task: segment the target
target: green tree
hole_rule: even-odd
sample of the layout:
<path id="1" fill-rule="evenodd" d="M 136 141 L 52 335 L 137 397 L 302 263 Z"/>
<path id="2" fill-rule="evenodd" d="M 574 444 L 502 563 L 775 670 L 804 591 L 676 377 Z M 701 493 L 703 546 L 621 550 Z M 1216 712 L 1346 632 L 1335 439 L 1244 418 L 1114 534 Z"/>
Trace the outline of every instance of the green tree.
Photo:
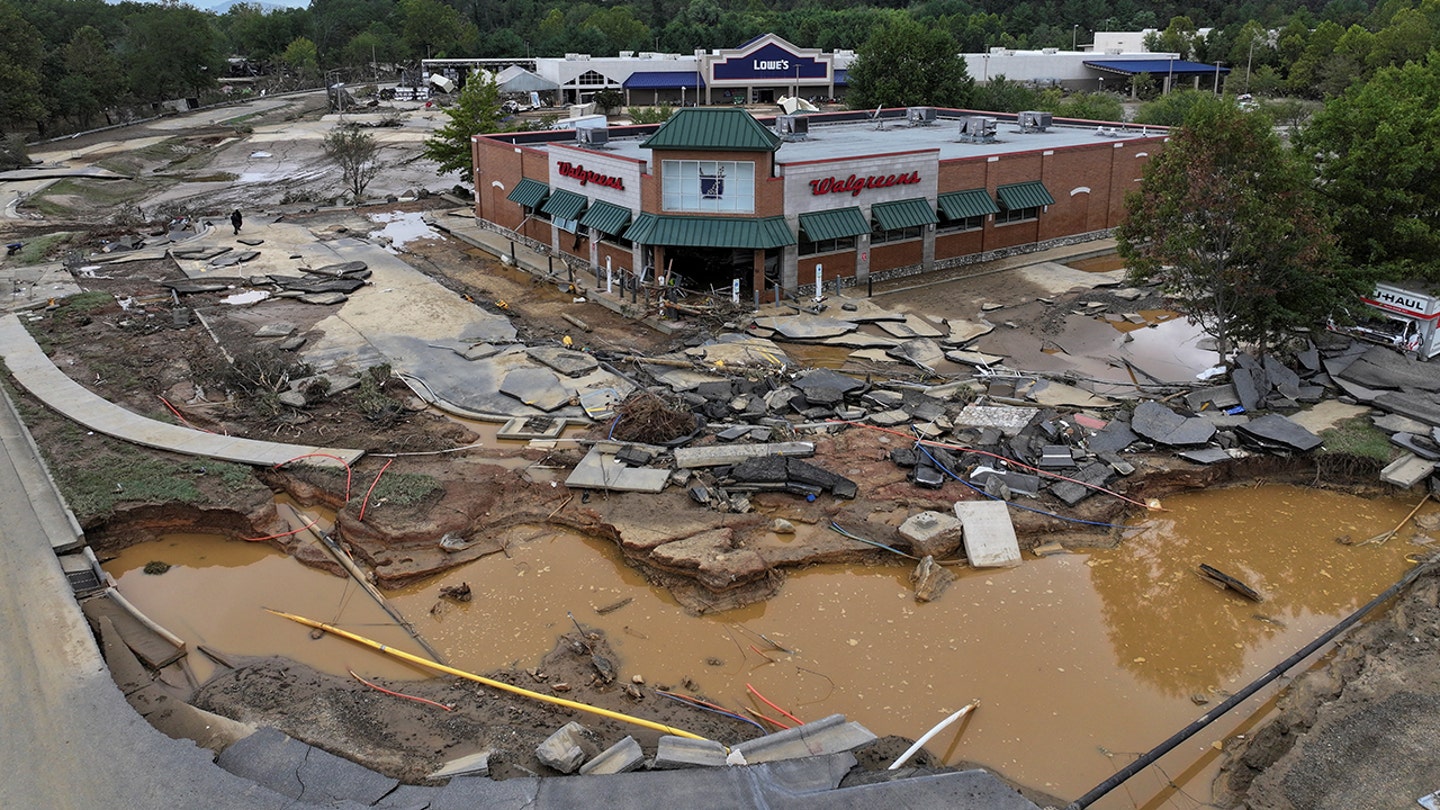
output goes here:
<path id="1" fill-rule="evenodd" d="M 852 108 L 893 107 L 928 105 L 951 107 L 968 107 L 974 85 L 952 37 L 947 30 L 925 27 L 905 14 L 894 14 L 858 49 L 856 59 L 849 71 L 848 103 Z"/>
<path id="2" fill-rule="evenodd" d="M 298 37 L 290 42 L 280 56 L 280 61 L 302 78 L 313 78 L 318 76 L 319 71 L 317 47 L 313 41 L 304 37 Z"/>
<path id="3" fill-rule="evenodd" d="M 604 112 L 612 112 L 618 109 L 624 105 L 624 95 L 620 90 L 612 88 L 607 88 L 597 92 L 593 95 L 591 100 L 596 104 L 598 109 Z"/>
<path id="4" fill-rule="evenodd" d="M 1216 340 L 1219 352 L 1226 357 L 1241 343 L 1256 345 L 1263 352 L 1290 328 L 1315 324 L 1359 288 L 1352 277 L 1335 270 L 1333 243 L 1304 166 L 1284 147 L 1266 117 L 1245 113 L 1226 99 L 1211 97 L 1198 102 L 1164 150 L 1147 165 L 1140 189 L 1126 197 L 1126 220 L 1118 230 L 1119 251 L 1129 267 L 1132 282 L 1157 283 L 1183 313 Z"/>
<path id="5" fill-rule="evenodd" d="M 463 182 L 469 182 L 472 168 L 471 137 L 476 134 L 502 131 L 499 90 L 492 74 L 472 74 L 459 94 L 456 104 L 443 110 L 450 121 L 437 129 L 434 135 L 424 141 L 423 156 L 438 164 L 437 173 L 442 175 L 460 173 Z"/>
<path id="6" fill-rule="evenodd" d="M 1185 122 L 1194 108 L 1213 98 L 1213 92 L 1186 89 L 1175 91 L 1143 104 L 1138 109 L 1134 119 L 1136 123 L 1163 126 L 1178 126 Z"/>
<path id="7" fill-rule="evenodd" d="M 1320 191 L 1336 217 L 1335 229 L 1345 261 L 1357 268 L 1368 268 L 1381 276 L 1395 280 L 1418 277 L 1440 280 L 1440 59 L 1432 55 L 1429 61 L 1382 69 L 1372 80 L 1327 103 L 1296 136 L 1298 152 L 1313 156 Z"/>
<path id="8" fill-rule="evenodd" d="M 78 28 L 63 50 L 64 75 L 59 84 L 62 112 L 71 116 L 83 127 L 89 127 L 96 116 L 107 107 L 114 104 L 123 90 L 123 81 L 118 60 L 109 49 L 101 31 L 91 26 Z"/>
<path id="9" fill-rule="evenodd" d="M 17 9 L 5 0 L 0 0 L 0 30 L 7 32 L 0 40 L 0 96 L 0 127 L 19 122 L 36 122 L 45 115 L 46 109 L 41 93 L 41 72 L 43 60 L 43 43 L 38 31 L 25 20 Z"/>
<path id="10" fill-rule="evenodd" d="M 166 5 L 147 9 L 128 18 L 128 29 L 123 52 L 132 91 L 142 99 L 158 101 L 183 95 L 193 95 L 216 84 L 216 79 L 225 63 L 219 49 L 218 36 L 210 24 L 210 16 L 187 6 Z"/>
<path id="11" fill-rule="evenodd" d="M 374 136 L 352 125 L 341 125 L 326 135 L 323 142 L 323 152 L 341 169 L 342 183 L 347 186 L 356 205 L 362 200 L 365 188 L 381 169 L 378 159 L 379 146 Z"/>

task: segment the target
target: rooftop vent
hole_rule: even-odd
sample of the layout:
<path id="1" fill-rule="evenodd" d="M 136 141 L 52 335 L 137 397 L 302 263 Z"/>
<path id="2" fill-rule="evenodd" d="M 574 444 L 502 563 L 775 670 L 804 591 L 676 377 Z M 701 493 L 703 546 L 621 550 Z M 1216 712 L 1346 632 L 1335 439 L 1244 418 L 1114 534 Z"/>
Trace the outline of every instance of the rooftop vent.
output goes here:
<path id="1" fill-rule="evenodd" d="M 960 118 L 959 135 L 959 141 L 969 143 L 994 143 L 997 123 L 995 118 L 976 116 Z"/>
<path id="2" fill-rule="evenodd" d="M 911 126 L 927 126 L 936 122 L 936 111 L 934 107 L 908 107 L 906 114 L 907 123 Z"/>
<path id="3" fill-rule="evenodd" d="M 608 128 L 598 126 L 582 127 L 577 128 L 575 131 L 576 142 L 580 144 L 596 147 L 604 146 L 608 141 Z"/>
<path id="4" fill-rule="evenodd" d="M 1046 111 L 1022 111 L 1016 116 L 1020 131 L 1024 133 L 1044 133 L 1053 125 L 1053 113 Z"/>
<path id="5" fill-rule="evenodd" d="M 775 130 L 784 140 L 791 141 L 805 140 L 808 135 L 808 120 L 805 116 L 789 115 L 781 115 L 776 117 Z"/>

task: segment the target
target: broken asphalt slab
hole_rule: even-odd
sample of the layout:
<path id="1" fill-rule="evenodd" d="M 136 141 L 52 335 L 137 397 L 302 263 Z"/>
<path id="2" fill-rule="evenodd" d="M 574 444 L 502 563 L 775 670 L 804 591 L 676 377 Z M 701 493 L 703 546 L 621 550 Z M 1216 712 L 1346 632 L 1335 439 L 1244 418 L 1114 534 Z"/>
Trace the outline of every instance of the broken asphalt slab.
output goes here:
<path id="1" fill-rule="evenodd" d="M 1372 346 L 1336 375 L 1332 370 L 1332 376 L 1373 389 L 1404 389 L 1432 392 L 1440 391 L 1440 376 L 1433 364 L 1412 360 L 1387 347 Z"/>
<path id="2" fill-rule="evenodd" d="M 1264 446 L 1282 446 L 1303 452 L 1314 450 L 1322 445 L 1323 440 L 1313 433 L 1282 415 L 1271 413 L 1252 420 L 1243 425 L 1238 426 L 1237 430 L 1243 435 L 1257 441 Z"/>
<path id="3" fill-rule="evenodd" d="M 1191 446 L 1204 444 L 1214 437 L 1216 430 L 1213 424 L 1201 417 L 1186 417 L 1155 401 L 1145 401 L 1136 406 L 1129 426 L 1138 435 L 1167 446 Z"/>

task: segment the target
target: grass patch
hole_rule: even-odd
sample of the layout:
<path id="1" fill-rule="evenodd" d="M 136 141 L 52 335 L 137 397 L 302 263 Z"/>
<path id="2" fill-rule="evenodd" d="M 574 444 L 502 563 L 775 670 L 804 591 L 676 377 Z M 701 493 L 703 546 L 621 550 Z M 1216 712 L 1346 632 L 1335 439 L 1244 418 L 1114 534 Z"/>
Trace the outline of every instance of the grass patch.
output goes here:
<path id="1" fill-rule="evenodd" d="M 206 175 L 186 176 L 177 178 L 182 182 L 191 183 L 201 183 L 232 182 L 238 179 L 238 175 L 228 172 L 217 172 L 215 173 Z"/>
<path id="2" fill-rule="evenodd" d="M 382 477 L 371 494 L 370 501 L 372 505 L 382 501 L 390 505 L 409 506 L 424 502 L 429 497 L 441 489 L 439 481 L 432 476 L 422 474 L 402 473 L 391 473 Z"/>
<path id="3" fill-rule="evenodd" d="M 84 463 L 59 465 L 55 470 L 57 482 L 67 501 L 82 523 L 111 515 L 119 504 L 131 502 L 160 503 L 195 503 L 203 500 L 203 495 L 193 481 L 197 471 L 189 467 L 152 457 L 128 448 L 109 448 L 86 459 Z"/>
<path id="4" fill-rule="evenodd" d="M 75 234 L 71 232 L 56 232 L 28 240 L 15 257 L 21 265 L 33 265 L 47 261 L 47 257 L 61 245 L 66 244 Z"/>
<path id="5" fill-rule="evenodd" d="M 1325 443 L 1319 451 L 1324 454 L 1345 455 L 1387 463 L 1397 455 L 1397 448 L 1390 443 L 1388 435 L 1375 426 L 1368 417 L 1358 416 L 1339 422 L 1335 427 L 1322 431 L 1318 434 Z"/>
<path id="6" fill-rule="evenodd" d="M 86 201 L 89 206 L 128 207 L 144 196 L 146 190 L 143 184 L 130 180 L 114 180 L 102 181 L 79 178 L 59 181 L 25 203 L 48 215 L 62 215 L 74 213 L 75 209 L 60 199 L 67 197 L 77 197 Z"/>

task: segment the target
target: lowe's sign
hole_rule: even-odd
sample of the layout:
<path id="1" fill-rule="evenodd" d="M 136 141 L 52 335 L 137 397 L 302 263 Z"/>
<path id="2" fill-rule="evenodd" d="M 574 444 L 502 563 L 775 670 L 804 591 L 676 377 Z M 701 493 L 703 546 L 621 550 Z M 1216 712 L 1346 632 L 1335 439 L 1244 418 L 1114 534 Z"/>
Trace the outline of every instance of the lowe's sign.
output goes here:
<path id="1" fill-rule="evenodd" d="M 801 79 L 824 80 L 828 78 L 827 63 L 808 56 L 799 56 L 779 45 L 770 43 L 748 54 L 729 57 L 714 64 L 712 76 L 715 81 L 770 81 L 779 83 Z"/>

